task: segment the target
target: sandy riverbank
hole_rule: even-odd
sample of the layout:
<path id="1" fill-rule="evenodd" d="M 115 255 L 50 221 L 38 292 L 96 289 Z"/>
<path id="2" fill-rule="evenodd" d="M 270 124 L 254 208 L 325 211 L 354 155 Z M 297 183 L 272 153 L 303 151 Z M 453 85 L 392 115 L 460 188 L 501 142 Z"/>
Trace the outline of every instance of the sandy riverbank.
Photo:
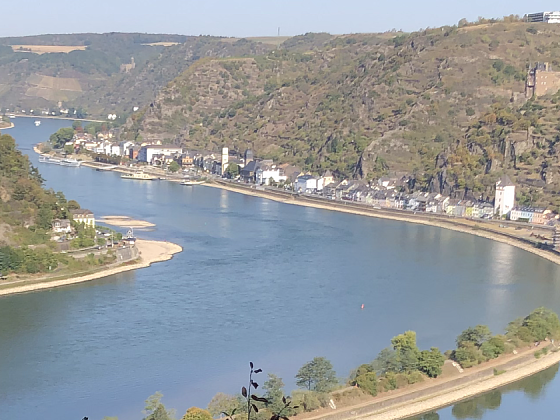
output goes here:
<path id="1" fill-rule="evenodd" d="M 136 220 L 126 216 L 105 216 L 98 219 L 99 222 L 109 225 L 121 227 L 141 228 L 154 227 L 157 226 L 150 222 L 140 220 Z"/>
<path id="2" fill-rule="evenodd" d="M 206 183 L 202 186 L 209 187 L 218 188 L 247 195 L 268 199 L 287 204 L 309 207 L 358 215 L 411 223 L 433 226 L 477 236 L 511 245 L 537 255 L 550 261 L 560 265 L 560 256 L 551 252 L 537 248 L 525 242 L 504 236 L 499 234 L 477 229 L 473 226 L 468 226 L 462 223 L 463 219 L 444 221 L 420 219 L 412 215 L 378 213 L 372 210 L 361 210 L 328 203 L 329 202 L 321 203 L 280 197 L 258 190 L 247 190 L 214 183 Z M 467 222 L 465 218 L 464 223 Z"/>
<path id="3" fill-rule="evenodd" d="M 58 280 L 52 280 L 46 279 L 40 282 L 27 282 L 24 280 L 20 282 L 14 282 L 12 287 L 7 287 L 0 290 L 0 296 L 18 293 L 22 293 L 69 285 L 98 279 L 128 271 L 147 267 L 154 263 L 170 260 L 173 255 L 182 251 L 182 247 L 176 244 L 162 241 L 142 240 L 138 239 L 136 243 L 140 256 L 140 260 L 134 263 L 108 268 L 104 270 L 81 276 Z"/>
<path id="4" fill-rule="evenodd" d="M 9 129 L 14 127 L 14 124 L 12 123 L 8 124 L 10 125 L 3 126 L 5 125 L 0 126 L 0 130 Z"/>

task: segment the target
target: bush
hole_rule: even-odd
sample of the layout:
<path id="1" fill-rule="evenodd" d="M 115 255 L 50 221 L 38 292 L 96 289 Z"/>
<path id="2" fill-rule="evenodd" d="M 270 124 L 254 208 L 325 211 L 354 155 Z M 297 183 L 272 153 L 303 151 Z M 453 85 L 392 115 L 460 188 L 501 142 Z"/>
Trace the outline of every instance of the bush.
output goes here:
<path id="1" fill-rule="evenodd" d="M 408 375 L 408 380 L 409 384 L 413 384 L 421 382 L 423 382 L 425 378 L 420 372 L 416 371 L 412 372 Z"/>
<path id="2" fill-rule="evenodd" d="M 323 407 L 321 396 L 319 393 L 313 391 L 301 390 L 297 390 L 292 393 L 292 405 L 302 407 L 304 412 L 312 411 Z"/>
<path id="3" fill-rule="evenodd" d="M 404 373 L 400 373 L 395 375 L 395 381 L 397 390 L 398 389 L 405 387 L 409 384 L 408 375 Z"/>
<path id="4" fill-rule="evenodd" d="M 375 372 L 368 372 L 360 375 L 356 377 L 356 385 L 361 389 L 373 396 L 377 396 L 377 377 Z"/>
<path id="5" fill-rule="evenodd" d="M 475 344 L 470 342 L 466 342 L 461 344 L 459 348 L 455 350 L 453 356 L 454 360 L 461 364 L 462 368 L 468 368 L 476 365 L 486 360 L 481 351 L 477 348 Z"/>
<path id="6" fill-rule="evenodd" d="M 505 352 L 505 341 L 503 337 L 499 336 L 495 336 L 486 342 L 482 344 L 480 349 L 483 355 L 488 359 L 493 359 L 497 357 Z"/>

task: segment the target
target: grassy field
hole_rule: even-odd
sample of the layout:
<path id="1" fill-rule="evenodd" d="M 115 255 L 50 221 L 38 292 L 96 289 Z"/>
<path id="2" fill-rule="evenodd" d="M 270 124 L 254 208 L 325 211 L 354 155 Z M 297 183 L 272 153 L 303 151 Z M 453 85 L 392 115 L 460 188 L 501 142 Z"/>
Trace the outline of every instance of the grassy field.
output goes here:
<path id="1" fill-rule="evenodd" d="M 38 54 L 51 53 L 68 53 L 72 51 L 79 50 L 85 50 L 87 46 L 56 46 L 34 45 L 11 45 L 13 51 L 18 52 L 30 52 Z"/>
<path id="2" fill-rule="evenodd" d="M 256 42 L 260 42 L 264 44 L 278 45 L 287 40 L 293 37 L 289 36 L 264 36 L 262 37 L 258 37 L 236 38 L 225 38 L 221 40 L 224 42 L 229 42 L 233 43 L 241 39 L 245 39 Z"/>
<path id="3" fill-rule="evenodd" d="M 181 44 L 178 42 L 155 42 L 153 43 L 142 44 L 142 45 L 153 46 L 162 46 L 167 47 Z"/>

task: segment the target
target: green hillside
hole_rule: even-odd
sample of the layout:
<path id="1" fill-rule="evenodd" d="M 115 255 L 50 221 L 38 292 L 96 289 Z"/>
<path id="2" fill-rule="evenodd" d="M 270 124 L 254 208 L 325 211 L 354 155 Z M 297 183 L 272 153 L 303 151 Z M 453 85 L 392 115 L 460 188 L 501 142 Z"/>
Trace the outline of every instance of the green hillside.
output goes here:
<path id="1" fill-rule="evenodd" d="M 457 197 L 478 197 L 491 194 L 496 179 L 505 171 L 520 184 L 520 204 L 559 205 L 554 196 L 560 189 L 558 142 L 558 96 L 549 96 L 527 102 L 524 93 L 525 79 L 530 63 L 549 61 L 552 68 L 560 70 L 560 29 L 559 25 L 529 24 L 514 21 L 432 29 L 410 34 L 363 34 L 332 37 L 315 34 L 292 38 L 277 50 L 243 59 L 204 59 L 197 62 L 162 90 L 157 98 L 129 121 L 125 134 L 129 138 L 172 142 L 193 148 L 217 150 L 221 145 L 240 150 L 251 146 L 259 156 L 300 165 L 311 171 L 333 170 L 337 175 L 370 180 L 387 173 L 413 176 L 409 187 L 437 191 Z"/>
<path id="2" fill-rule="evenodd" d="M 110 113 L 128 116 L 134 106 L 140 106 L 152 100 L 159 90 L 197 60 L 205 56 L 222 57 L 263 54 L 274 46 L 250 41 L 203 36 L 195 37 L 168 35 L 109 33 L 99 34 L 45 35 L 13 38 L 0 38 L 0 109 L 36 110 L 43 108 L 57 108 L 60 101 L 63 107 L 78 109 L 81 116 L 103 117 Z M 69 46 L 82 48 L 68 52 L 41 53 L 41 46 L 58 46 L 62 50 Z M 135 66 L 124 69 L 120 66 L 130 64 L 133 57 Z M 157 43 L 179 43 L 167 47 Z"/>

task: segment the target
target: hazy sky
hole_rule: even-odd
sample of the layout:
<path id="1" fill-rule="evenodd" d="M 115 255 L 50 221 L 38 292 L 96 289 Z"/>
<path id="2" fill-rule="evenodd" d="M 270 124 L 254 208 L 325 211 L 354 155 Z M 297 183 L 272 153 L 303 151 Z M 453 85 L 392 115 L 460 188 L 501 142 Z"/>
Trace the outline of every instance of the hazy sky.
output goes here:
<path id="1" fill-rule="evenodd" d="M 279 26 L 283 35 L 294 35 L 310 32 L 329 32 L 335 34 L 359 32 L 379 32 L 394 28 L 408 31 L 456 23 L 462 16 L 472 21 L 479 16 L 490 17 L 500 17 L 504 15 L 560 9 L 560 3 L 547 0 L 533 3 L 519 0 L 399 0 L 395 1 L 363 0 L 209 0 L 202 1 L 184 0 L 101 0 L 74 2 L 35 0 L 4 0 L 0 9 L 0 36 L 16 36 L 49 33 L 97 32 L 129 32 L 174 33 L 190 35 L 254 36 L 275 35 Z"/>

